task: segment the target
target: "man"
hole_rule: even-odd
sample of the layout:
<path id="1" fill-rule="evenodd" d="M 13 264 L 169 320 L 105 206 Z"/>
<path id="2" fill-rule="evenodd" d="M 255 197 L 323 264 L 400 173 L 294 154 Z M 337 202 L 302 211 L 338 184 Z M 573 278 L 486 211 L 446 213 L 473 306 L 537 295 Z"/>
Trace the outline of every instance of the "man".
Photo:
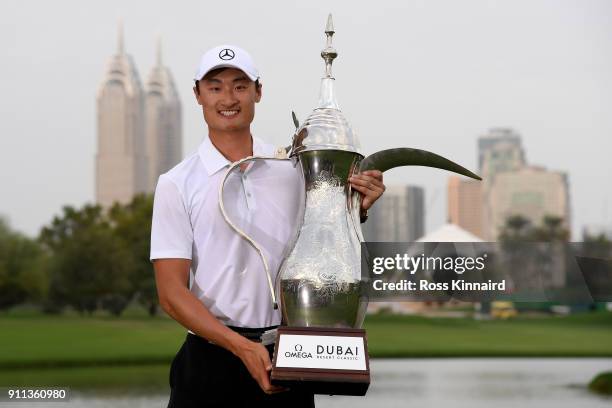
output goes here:
<path id="1" fill-rule="evenodd" d="M 254 406 L 314 406 L 314 395 L 296 390 L 287 390 L 270 384 L 271 347 L 266 348 L 260 341 L 261 333 L 280 324 L 280 312 L 273 309 L 261 260 L 251 246 L 230 228 L 220 212 L 218 200 L 219 185 L 230 163 L 251 155 L 273 156 L 274 148 L 251 136 L 250 126 L 254 117 L 255 105 L 262 98 L 262 87 L 252 57 L 239 47 L 223 45 L 213 48 L 203 55 L 195 78 L 194 95 L 202 109 L 208 132 L 197 152 L 160 177 L 155 194 L 152 228 L 151 249 L 160 304 L 169 315 L 189 330 L 186 340 L 172 363 L 170 377 L 171 393 L 169 407 Z M 263 247 L 270 261 L 270 270 L 275 273 L 278 269 L 284 248 L 291 235 L 293 214 L 297 206 L 300 186 L 294 169 L 285 161 L 247 165 L 227 183 L 227 200 Z M 382 172 L 370 171 L 351 178 L 351 186 L 363 194 L 362 209 L 367 210 L 383 193 Z"/>

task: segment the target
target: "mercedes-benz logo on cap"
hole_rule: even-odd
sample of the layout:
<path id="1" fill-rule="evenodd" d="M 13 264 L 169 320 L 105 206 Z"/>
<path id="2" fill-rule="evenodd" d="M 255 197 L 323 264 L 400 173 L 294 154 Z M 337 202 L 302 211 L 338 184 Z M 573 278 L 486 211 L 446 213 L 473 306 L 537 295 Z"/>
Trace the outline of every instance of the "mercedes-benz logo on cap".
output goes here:
<path id="1" fill-rule="evenodd" d="M 235 57 L 235 53 L 233 50 L 229 49 L 226 48 L 226 49 L 221 50 L 219 54 L 219 58 L 222 60 L 230 60 L 234 58 Z"/>
<path id="2" fill-rule="evenodd" d="M 295 351 L 297 352 L 301 352 L 303 348 L 301 344 L 296 344 L 294 347 Z"/>

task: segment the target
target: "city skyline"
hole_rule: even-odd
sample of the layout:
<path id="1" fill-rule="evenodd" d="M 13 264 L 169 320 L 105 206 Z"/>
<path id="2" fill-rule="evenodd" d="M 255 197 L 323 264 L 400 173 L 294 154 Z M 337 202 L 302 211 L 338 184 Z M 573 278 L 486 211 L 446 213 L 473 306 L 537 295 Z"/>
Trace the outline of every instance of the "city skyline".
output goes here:
<path id="1" fill-rule="evenodd" d="M 497 241 L 509 218 L 516 215 L 522 216 L 533 226 L 540 226 L 547 216 L 560 217 L 561 227 L 569 230 L 572 216 L 568 177 L 564 171 L 547 169 L 541 165 L 529 163 L 520 134 L 511 128 L 492 128 L 477 140 L 479 172 L 483 180 L 478 182 L 453 175 L 448 179 L 448 212 L 450 221 L 487 241 Z"/>
<path id="2" fill-rule="evenodd" d="M 485 0 L 462 4 L 448 1 L 392 3 L 383 1 L 376 9 L 361 3 L 330 4 L 317 0 L 301 6 L 283 4 L 266 10 L 247 2 L 239 2 L 231 8 L 194 2 L 180 5 L 150 5 L 145 2 L 90 4 L 63 2 L 77 19 L 63 16 L 57 4 L 30 1 L 2 7 L 3 21 L 0 39 L 7 53 L 2 57 L 5 73 L 0 79 L 4 91 L 0 104 L 5 115 L 0 124 L 0 181 L 4 187 L 0 214 L 7 217 L 15 229 L 33 235 L 66 205 L 78 206 L 94 201 L 95 107 L 92 100 L 107 57 L 114 51 L 117 19 L 124 17 L 125 43 L 139 66 L 148 70 L 155 65 L 155 38 L 162 33 L 167 54 L 165 61 L 175 75 L 184 111 L 183 153 L 194 152 L 205 131 L 201 114 L 191 93 L 193 71 L 202 52 L 219 43 L 237 43 L 253 54 L 262 74 L 264 97 L 258 107 L 253 133 L 277 145 L 287 145 L 292 132 L 291 109 L 302 119 L 314 108 L 323 65 L 318 54 L 325 43 L 322 31 L 328 11 L 333 12 L 339 56 L 334 66 L 341 108 L 360 136 L 365 153 L 397 146 L 417 147 L 439 153 L 475 171 L 478 165 L 473 146 L 478 135 L 492 127 L 512 127 L 522 134 L 530 162 L 569 173 L 573 236 L 578 239 L 583 226 L 611 225 L 612 185 L 599 181 L 612 173 L 612 163 L 605 153 L 612 150 L 612 57 L 608 51 L 612 45 L 612 29 L 607 22 L 612 14 L 612 7 L 608 1 L 550 3 L 545 1 L 501 3 L 492 9 Z M 426 231 L 446 222 L 445 193 L 448 173 L 439 170 L 410 168 L 390 172 L 384 176 L 388 184 L 417 184 L 426 187 Z M 46 95 L 62 96 L 53 101 L 34 99 L 25 87 L 38 84 L 42 68 Z M 392 56 L 394 64 L 384 63 Z"/>
<path id="3" fill-rule="evenodd" d="M 110 208 L 115 202 L 127 205 L 138 193 L 152 193 L 155 189 L 158 177 L 180 162 L 182 158 L 181 109 L 180 99 L 170 70 L 162 62 L 161 38 L 157 40 L 156 63 L 149 73 L 145 86 L 142 85 L 138 69 L 131 56 L 125 49 L 122 23 L 118 27 L 116 53 L 110 58 L 107 70 L 100 84 L 97 96 L 97 124 L 96 183 L 96 202 L 106 208 Z"/>

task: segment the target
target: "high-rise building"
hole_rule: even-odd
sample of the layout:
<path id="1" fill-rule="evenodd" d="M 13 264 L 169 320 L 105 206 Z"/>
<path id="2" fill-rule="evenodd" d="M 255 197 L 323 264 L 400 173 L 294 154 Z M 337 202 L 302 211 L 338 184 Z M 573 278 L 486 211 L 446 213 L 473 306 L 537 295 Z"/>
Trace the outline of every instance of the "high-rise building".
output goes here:
<path id="1" fill-rule="evenodd" d="M 495 183 L 497 175 L 501 173 L 518 171 L 526 165 L 525 153 L 522 146 L 520 135 L 510 128 L 492 128 L 486 135 L 481 136 L 478 140 L 479 171 L 482 178 L 481 193 L 482 197 L 481 216 L 481 225 L 482 237 L 488 240 L 495 241 L 498 236 L 493 232 L 497 230 L 493 227 L 492 212 L 490 192 L 492 187 Z"/>
<path id="2" fill-rule="evenodd" d="M 483 224 L 483 205 L 482 182 L 477 180 L 469 179 L 457 176 L 450 176 L 448 184 L 448 221 L 466 230 L 479 237 L 484 237 Z"/>
<path id="3" fill-rule="evenodd" d="M 134 195 L 147 190 L 147 160 L 145 147 L 144 128 L 143 92 L 139 76 L 132 58 L 124 49 L 122 26 L 119 30 L 117 53 L 111 57 L 107 70 L 97 93 L 97 128 L 98 140 L 96 160 L 96 201 L 104 207 L 109 207 L 116 201 L 123 203 L 129 202 Z"/>
<path id="4" fill-rule="evenodd" d="M 415 241 L 424 235 L 424 219 L 425 215 L 424 202 L 424 191 L 422 187 L 414 186 L 387 186 L 384 194 L 369 211 L 369 217 L 363 228 L 364 236 L 367 241 L 392 242 L 408 242 Z"/>
<path id="5" fill-rule="evenodd" d="M 520 215 L 526 218 L 535 226 L 540 226 L 545 216 L 555 216 L 563 218 L 563 227 L 570 230 L 570 211 L 569 190 L 567 176 L 564 172 L 549 171 L 541 167 L 533 166 L 528 166 L 516 171 L 498 173 L 489 192 L 488 205 L 491 218 L 485 234 L 491 239 L 497 239 L 508 217 L 515 215 Z"/>
<path id="6" fill-rule="evenodd" d="M 182 156 L 181 111 L 181 106 L 178 94 L 171 74 L 168 68 L 162 64 L 161 41 L 158 41 L 156 64 L 150 72 L 147 83 L 145 97 L 145 128 L 148 163 L 148 191 L 154 191 L 159 175 L 166 172 L 180 161 Z"/>
<path id="7" fill-rule="evenodd" d="M 478 155 L 479 159 L 478 164 L 481 176 L 486 177 L 485 182 L 497 173 L 501 171 L 510 171 L 515 170 L 524 166 L 526 162 L 525 155 L 521 142 L 521 136 L 510 128 L 492 128 L 486 135 L 482 136 L 478 139 Z"/>
<path id="8" fill-rule="evenodd" d="M 549 171 L 541 167 L 527 165 L 520 135 L 510 128 L 494 128 L 478 139 L 479 172 L 483 179 L 479 182 L 454 176 L 449 179 L 448 190 L 448 207 L 449 221 L 489 241 L 496 241 L 508 217 L 514 215 L 520 215 L 530 220 L 533 225 L 540 225 L 544 217 L 550 215 L 563 218 L 563 226 L 568 229 L 570 225 L 570 205 L 567 175 L 561 172 Z"/>
<path id="9" fill-rule="evenodd" d="M 131 56 L 125 53 L 122 29 L 120 25 L 117 53 L 111 57 L 108 67 L 97 94 L 98 126 L 97 124 L 98 146 L 96 157 L 96 201 L 104 207 L 108 208 L 115 202 L 126 203 L 132 200 L 135 194 L 154 191 L 158 177 L 179 162 L 182 156 L 181 103 L 171 73 L 162 63 L 161 44 L 158 44 L 156 63 L 148 76 L 146 92 L 142 88 L 138 72 Z"/>

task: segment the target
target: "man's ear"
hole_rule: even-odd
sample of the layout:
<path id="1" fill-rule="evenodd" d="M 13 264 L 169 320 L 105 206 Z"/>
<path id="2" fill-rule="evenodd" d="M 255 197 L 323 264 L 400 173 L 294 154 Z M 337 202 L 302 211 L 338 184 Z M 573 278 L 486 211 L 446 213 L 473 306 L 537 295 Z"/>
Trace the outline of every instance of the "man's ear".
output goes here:
<path id="1" fill-rule="evenodd" d="M 194 85 L 193 89 L 194 95 L 198 104 L 201 105 L 202 105 L 202 103 L 200 99 L 200 94 L 198 90 L 197 85 Z"/>
<path id="2" fill-rule="evenodd" d="M 262 86 L 261 83 L 257 89 L 256 87 L 256 96 L 255 101 L 256 103 L 260 102 L 262 95 Z"/>

